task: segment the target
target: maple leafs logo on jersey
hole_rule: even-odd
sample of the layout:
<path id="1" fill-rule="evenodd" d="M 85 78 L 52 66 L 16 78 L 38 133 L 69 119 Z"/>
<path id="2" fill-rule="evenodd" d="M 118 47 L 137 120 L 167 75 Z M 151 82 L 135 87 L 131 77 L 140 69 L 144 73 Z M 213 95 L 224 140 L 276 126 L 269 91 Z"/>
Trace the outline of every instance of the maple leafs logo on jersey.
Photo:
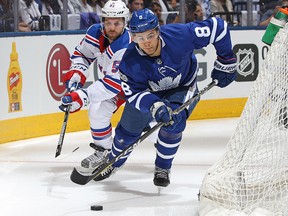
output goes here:
<path id="1" fill-rule="evenodd" d="M 180 74 L 176 76 L 174 80 L 173 77 L 166 77 L 161 79 L 156 83 L 152 81 L 149 81 L 149 84 L 152 90 L 155 91 L 159 91 L 166 90 L 178 87 L 182 76 L 181 74 Z"/>

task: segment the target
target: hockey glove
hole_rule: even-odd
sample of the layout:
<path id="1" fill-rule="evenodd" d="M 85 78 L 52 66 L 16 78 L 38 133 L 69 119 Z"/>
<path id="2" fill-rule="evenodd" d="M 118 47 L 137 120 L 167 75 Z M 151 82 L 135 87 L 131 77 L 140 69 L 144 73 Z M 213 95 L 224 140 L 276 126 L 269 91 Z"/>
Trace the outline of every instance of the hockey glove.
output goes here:
<path id="1" fill-rule="evenodd" d="M 151 110 L 152 115 L 158 123 L 161 122 L 163 122 L 164 123 L 167 130 L 174 130 L 179 122 L 183 119 L 182 118 L 181 114 L 177 114 L 173 115 L 172 113 L 172 109 L 164 104 L 163 102 L 157 102 L 152 105 Z"/>
<path id="2" fill-rule="evenodd" d="M 72 86 L 76 86 L 76 89 L 82 88 L 86 80 L 86 78 L 83 74 L 83 73 L 78 70 L 70 70 L 64 75 L 63 80 L 65 83 L 66 87 L 70 93 Z"/>
<path id="3" fill-rule="evenodd" d="M 236 79 L 236 59 L 234 58 L 226 60 L 218 57 L 214 64 L 214 68 L 211 75 L 211 78 L 218 81 L 217 86 L 221 87 L 222 88 L 227 86 Z"/>
<path id="4" fill-rule="evenodd" d="M 84 107 L 88 106 L 89 102 L 87 91 L 83 89 L 81 89 L 68 94 L 67 94 L 61 98 L 61 100 L 62 104 L 59 107 L 59 109 L 65 112 L 69 104 L 70 105 L 71 103 L 70 113 L 73 113 L 79 111 L 84 105 Z"/>

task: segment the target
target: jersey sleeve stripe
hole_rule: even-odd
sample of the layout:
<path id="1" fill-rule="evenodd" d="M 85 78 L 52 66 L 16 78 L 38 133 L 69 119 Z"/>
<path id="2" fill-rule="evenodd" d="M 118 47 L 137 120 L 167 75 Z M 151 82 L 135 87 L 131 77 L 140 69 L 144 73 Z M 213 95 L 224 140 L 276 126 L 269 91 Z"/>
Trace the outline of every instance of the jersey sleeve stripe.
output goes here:
<path id="1" fill-rule="evenodd" d="M 119 80 L 108 77 L 106 77 L 102 80 L 105 80 L 103 81 L 110 85 L 114 87 L 120 91 L 121 91 L 121 81 Z"/>
<path id="2" fill-rule="evenodd" d="M 150 94 L 150 92 L 145 92 L 141 94 L 140 94 L 136 102 L 136 103 L 135 107 L 140 110 L 140 103 L 142 99 L 145 95 Z"/>
<path id="3" fill-rule="evenodd" d="M 89 65 L 97 58 L 89 58 L 85 56 L 76 48 L 74 51 L 74 52 L 71 56 L 71 60 L 78 59 L 84 59 Z"/>
<path id="4" fill-rule="evenodd" d="M 213 25 L 213 27 L 210 39 L 210 44 L 214 43 L 215 39 L 215 37 L 217 29 L 217 19 L 214 17 L 212 17 Z"/>
<path id="5" fill-rule="evenodd" d="M 128 102 L 131 103 L 135 100 L 136 96 L 137 98 L 140 93 L 136 93 L 136 94 L 130 97 L 129 96 Z"/>
<path id="6" fill-rule="evenodd" d="M 98 48 L 99 49 L 100 49 L 100 45 L 98 44 L 96 44 L 90 41 L 85 39 L 85 42 L 93 46 Z"/>
<path id="7" fill-rule="evenodd" d="M 217 37 L 215 42 L 217 42 L 223 38 L 223 36 L 224 38 L 227 33 L 227 22 L 224 22 L 224 29 L 221 34 Z"/>
<path id="8" fill-rule="evenodd" d="M 105 87 L 107 89 L 113 92 L 114 93 L 118 94 L 121 90 L 121 85 L 119 80 L 114 79 L 106 77 L 101 80 L 99 80 Z"/>
<path id="9" fill-rule="evenodd" d="M 91 35 L 86 35 L 85 38 L 85 42 L 86 42 L 92 45 L 93 46 L 98 47 L 96 48 L 100 48 L 99 41 L 98 39 L 97 41 L 97 39 L 90 36 Z"/>
<path id="10" fill-rule="evenodd" d="M 87 34 L 86 35 L 86 39 L 93 42 L 97 44 L 99 44 L 99 40 Z"/>
<path id="11" fill-rule="evenodd" d="M 73 56 L 72 54 L 71 59 L 75 59 L 80 58 L 78 59 L 82 58 L 83 59 L 84 58 L 87 62 L 88 60 L 89 65 L 93 62 L 95 62 L 93 61 L 97 58 L 88 58 L 82 55 L 81 53 L 76 55 L 73 53 Z"/>
<path id="12" fill-rule="evenodd" d="M 90 65 L 93 61 L 94 63 L 94 60 L 97 58 L 93 57 L 95 58 L 89 58 L 85 56 L 82 57 L 85 58 L 88 62 L 89 60 Z"/>
<path id="13" fill-rule="evenodd" d="M 140 108 L 140 104 L 143 97 L 146 95 L 151 94 L 148 92 L 144 92 L 142 93 L 138 93 L 128 99 L 129 103 L 133 103 L 135 104 L 135 108 L 139 110 L 141 110 Z"/>
<path id="14" fill-rule="evenodd" d="M 82 57 L 83 56 L 81 52 L 79 52 L 76 48 L 72 56 L 73 57 Z"/>

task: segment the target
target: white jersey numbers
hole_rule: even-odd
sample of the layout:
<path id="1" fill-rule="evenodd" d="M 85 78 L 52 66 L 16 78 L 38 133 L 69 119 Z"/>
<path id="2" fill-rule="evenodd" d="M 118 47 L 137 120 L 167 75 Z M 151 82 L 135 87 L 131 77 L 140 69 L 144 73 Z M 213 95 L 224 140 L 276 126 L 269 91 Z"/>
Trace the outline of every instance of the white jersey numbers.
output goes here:
<path id="1" fill-rule="evenodd" d="M 197 27 L 195 28 L 195 32 L 198 38 L 199 37 L 209 37 L 210 35 L 210 30 L 208 26 L 204 26 L 206 27 Z"/>
<path id="2" fill-rule="evenodd" d="M 130 96 L 132 93 L 131 89 L 130 91 L 130 86 L 126 83 L 125 82 L 121 82 L 121 86 L 123 91 L 124 91 L 125 95 Z"/>

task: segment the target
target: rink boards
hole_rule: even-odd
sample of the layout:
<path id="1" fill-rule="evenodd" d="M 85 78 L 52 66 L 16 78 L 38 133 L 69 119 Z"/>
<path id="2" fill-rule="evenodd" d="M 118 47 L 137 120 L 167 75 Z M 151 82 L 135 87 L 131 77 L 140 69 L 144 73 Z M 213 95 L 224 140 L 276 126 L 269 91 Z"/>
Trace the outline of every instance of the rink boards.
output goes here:
<path id="1" fill-rule="evenodd" d="M 3 35 L 5 36 L 0 38 L 0 57 L 1 61 L 0 84 L 1 99 L 0 108 L 1 112 L 0 117 L 0 143 L 23 139 L 60 133 L 64 115 L 58 108 L 60 104 L 59 100 L 66 92 L 62 77 L 70 67 L 70 55 L 83 36 L 83 32 L 61 32 L 61 35 L 50 32 L 40 32 L 28 34 Z M 216 87 L 204 95 L 190 118 L 191 119 L 201 119 L 231 117 L 235 117 L 240 116 L 252 86 L 260 70 L 261 64 L 269 48 L 260 41 L 265 30 L 257 30 L 232 30 L 231 34 L 233 41 L 233 49 L 238 61 L 238 66 L 237 71 L 238 75 L 237 80 L 228 87 L 223 89 Z M 195 51 L 199 64 L 200 69 L 197 77 L 200 89 L 206 86 L 211 80 L 210 75 L 216 55 L 214 47 L 211 45 L 203 49 Z M 76 131 L 89 129 L 87 109 L 69 116 L 67 131 Z M 10 61 L 10 55 L 12 52 L 12 42 L 16 42 L 16 49 L 18 56 L 18 61 L 22 78 L 17 80 L 17 72 L 13 73 L 13 76 L 8 76 Z M 18 109 L 14 104 L 11 110 L 11 100 L 8 95 L 13 93 L 13 87 L 22 84 L 21 97 L 14 96 L 15 105 L 21 103 L 22 110 Z M 90 76 L 87 81 L 87 86 L 102 75 L 98 73 L 96 64 L 90 68 Z M 121 107 L 114 116 L 112 120 L 113 127 L 119 121 L 123 107 Z"/>

